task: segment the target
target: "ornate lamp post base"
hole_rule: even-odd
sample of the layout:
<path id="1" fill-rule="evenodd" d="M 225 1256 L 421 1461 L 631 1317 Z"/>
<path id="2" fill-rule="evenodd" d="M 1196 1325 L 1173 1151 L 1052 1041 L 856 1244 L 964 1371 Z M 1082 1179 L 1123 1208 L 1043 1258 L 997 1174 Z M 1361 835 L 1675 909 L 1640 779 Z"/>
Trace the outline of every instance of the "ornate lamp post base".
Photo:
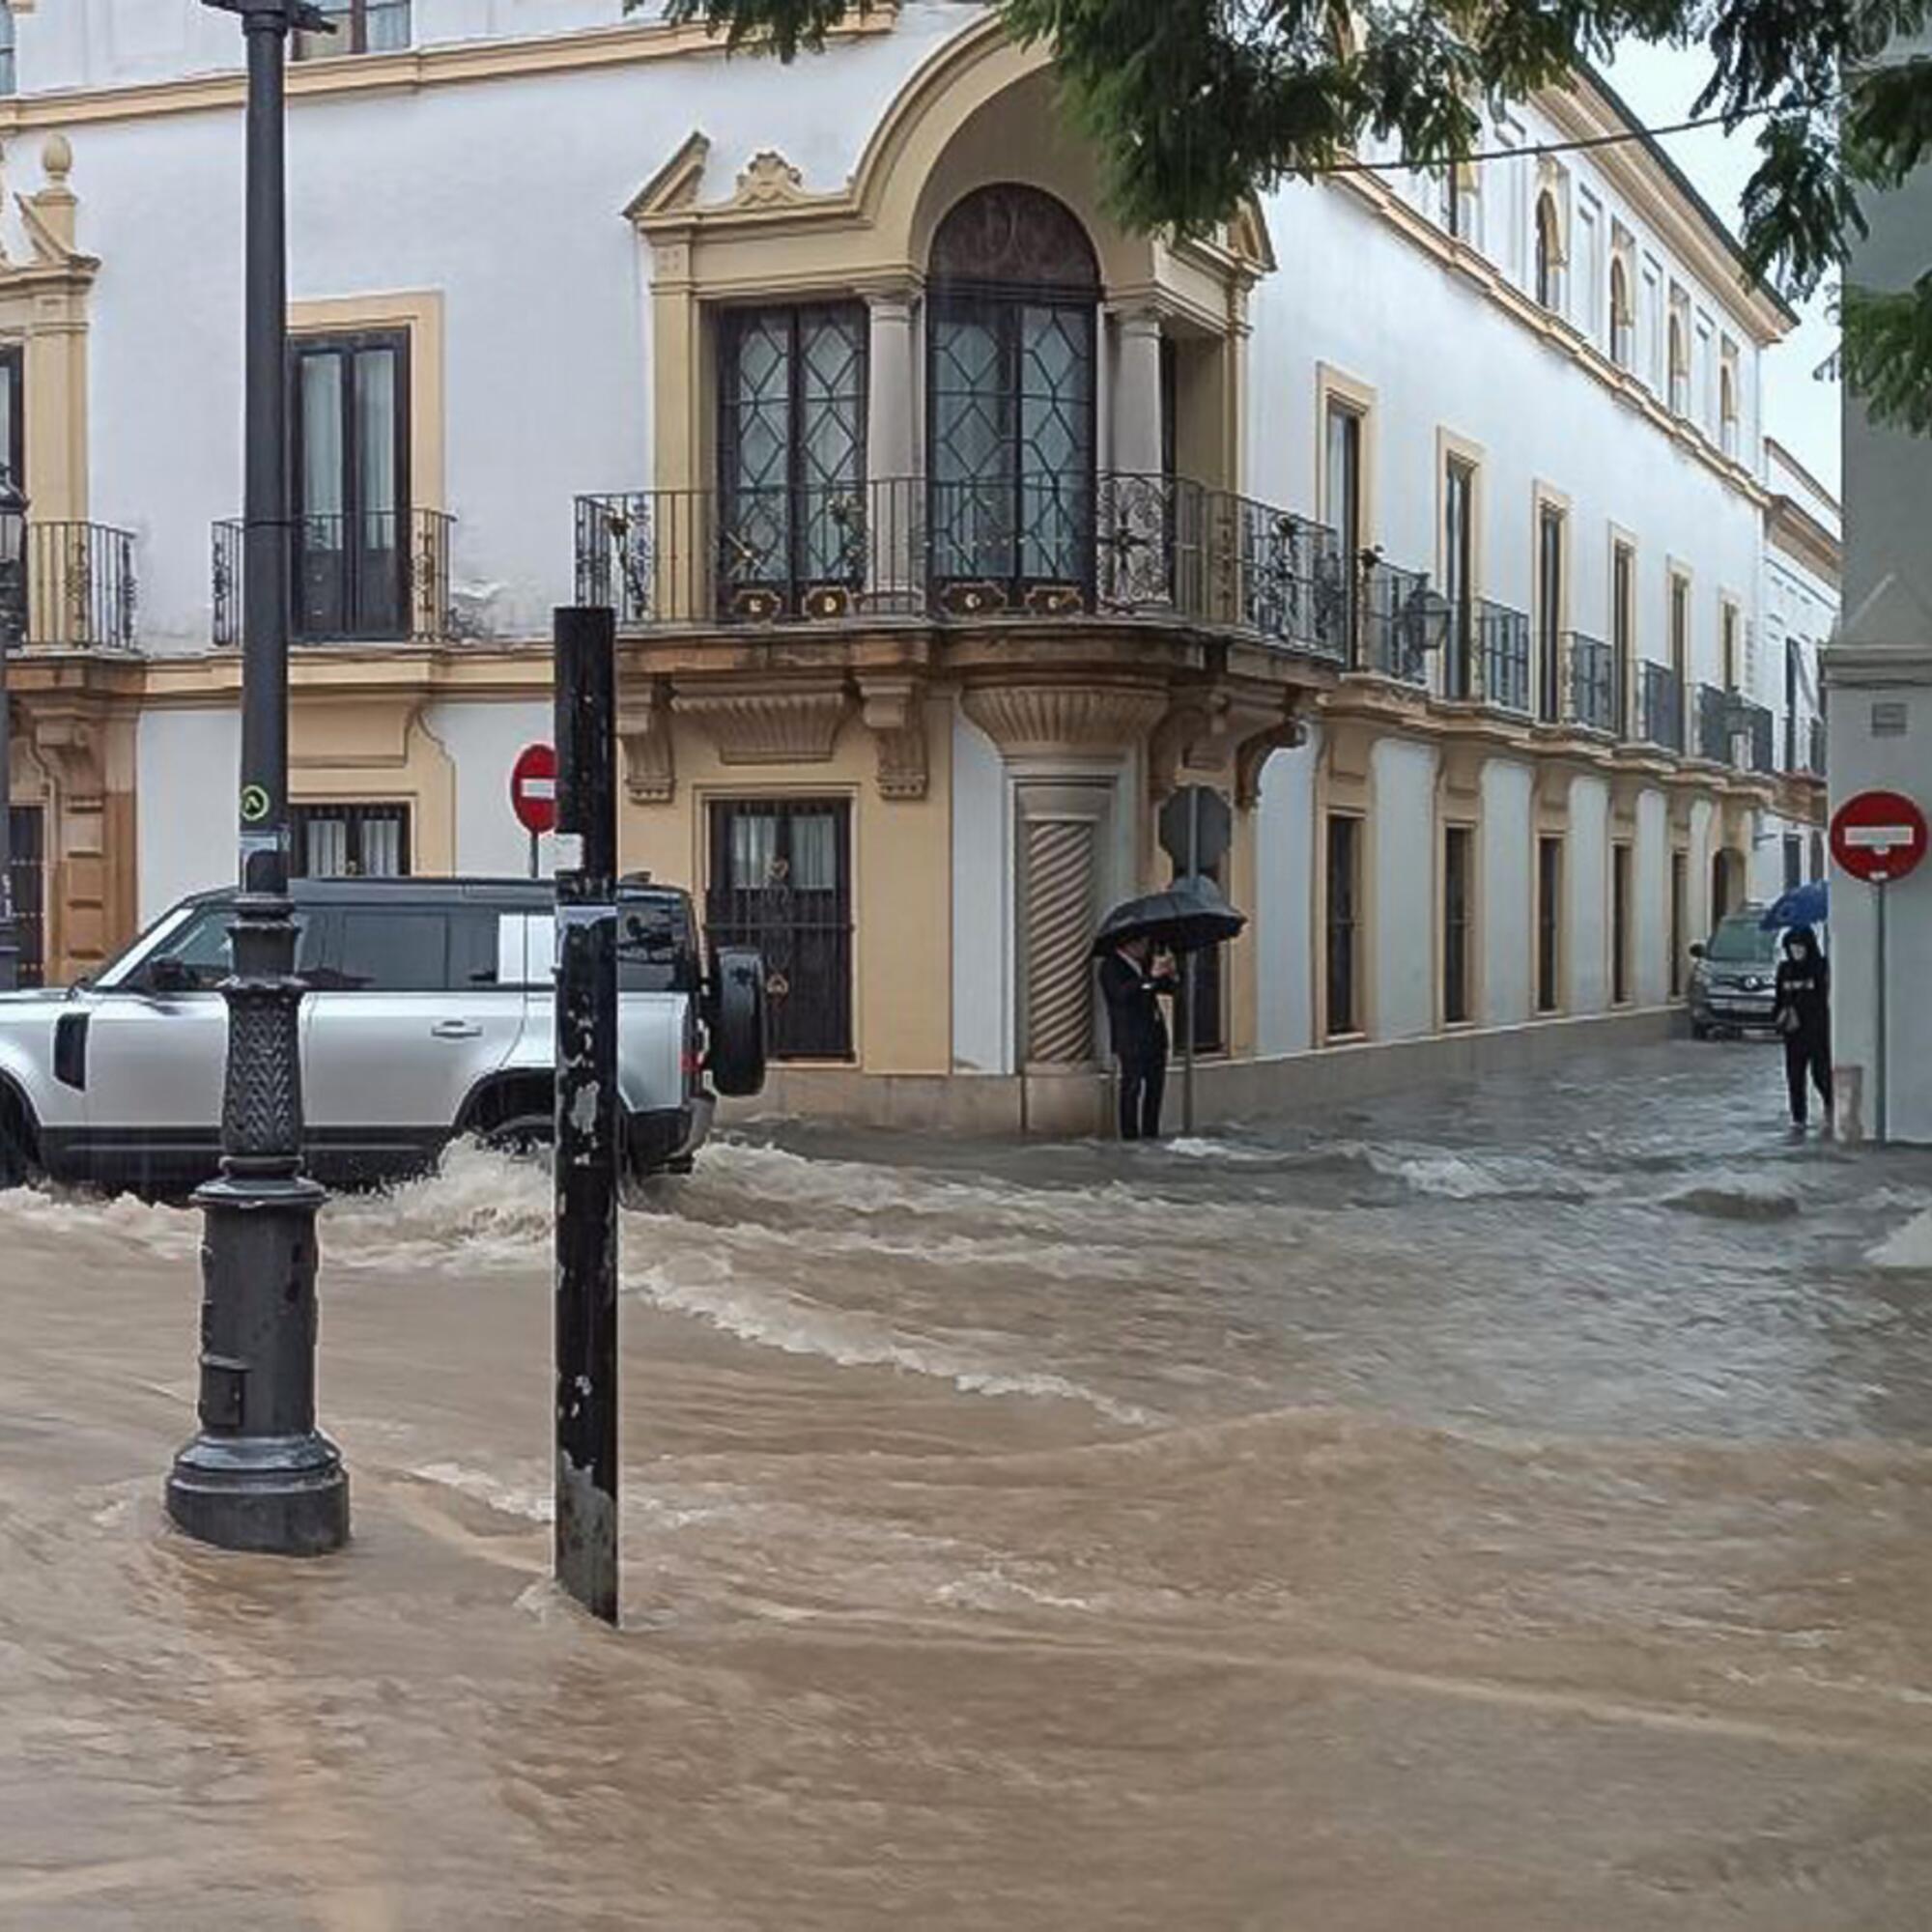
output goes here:
<path id="1" fill-rule="evenodd" d="M 319 1185 L 299 1177 L 226 1175 L 201 1188 L 194 1198 L 206 1214 L 200 1433 L 178 1454 L 165 1487 L 168 1515 L 185 1533 L 218 1548 L 298 1555 L 325 1554 L 341 1547 L 349 1534 L 349 1484 L 336 1445 L 313 1427 L 311 1387 L 317 1308 L 315 1218 L 327 1196 Z"/>

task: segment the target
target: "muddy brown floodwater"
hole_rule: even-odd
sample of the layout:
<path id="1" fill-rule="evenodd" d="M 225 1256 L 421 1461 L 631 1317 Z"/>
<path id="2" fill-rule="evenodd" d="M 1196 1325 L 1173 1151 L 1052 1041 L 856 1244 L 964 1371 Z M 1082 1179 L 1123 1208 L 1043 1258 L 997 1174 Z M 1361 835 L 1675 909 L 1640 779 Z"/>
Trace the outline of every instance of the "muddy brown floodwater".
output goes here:
<path id="1" fill-rule="evenodd" d="M 1932 1158 L 1785 1144 L 1766 1051 L 1674 1046 L 1526 1081 L 1447 1090 L 1166 1149 L 975 1147 L 785 1130 L 722 1145 L 652 1212 L 625 1216 L 624 1631 L 585 1626 L 549 1589 L 547 1182 L 473 1152 L 392 1199 L 338 1202 L 326 1218 L 322 1406 L 353 1467 L 356 1541 L 344 1556 L 305 1566 L 224 1557 L 183 1543 L 160 1520 L 159 1479 L 191 1420 L 197 1221 L 180 1210 L 14 1194 L 0 1200 L 0 1926 L 11 1932 L 411 1932 L 558 1925 L 697 1932 L 1237 1927 L 1275 1932 L 1823 1932 L 1932 1926 Z"/>

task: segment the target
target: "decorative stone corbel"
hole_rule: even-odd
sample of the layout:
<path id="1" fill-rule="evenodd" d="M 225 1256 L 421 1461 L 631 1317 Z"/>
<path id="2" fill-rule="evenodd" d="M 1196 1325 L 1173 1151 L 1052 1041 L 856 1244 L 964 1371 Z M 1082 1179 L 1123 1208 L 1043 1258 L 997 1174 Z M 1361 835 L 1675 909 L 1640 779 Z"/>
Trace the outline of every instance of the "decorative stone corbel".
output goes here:
<path id="1" fill-rule="evenodd" d="M 922 688 L 917 678 L 901 677 L 861 679 L 862 718 L 867 728 L 873 733 L 877 750 L 877 784 L 881 798 L 891 800 L 918 800 L 926 797 L 929 786 L 928 753 Z"/>
<path id="2" fill-rule="evenodd" d="M 32 716 L 31 740 L 34 755 L 56 783 L 68 810 L 98 809 L 107 790 L 102 749 L 92 723 L 71 712 Z"/>
<path id="3" fill-rule="evenodd" d="M 1305 722 L 1292 713 L 1247 735 L 1237 747 L 1236 756 L 1235 802 L 1237 810 L 1251 810 L 1259 804 L 1262 774 L 1267 759 L 1275 751 L 1293 749 L 1305 743 L 1308 735 Z"/>
<path id="4" fill-rule="evenodd" d="M 675 796 L 675 761 L 669 696 L 663 680 L 654 680 L 620 706 L 617 730 L 624 756 L 627 795 L 638 804 L 668 804 Z"/>
<path id="5" fill-rule="evenodd" d="M 1196 747 L 1215 729 L 1216 719 L 1208 700 L 1195 695 L 1174 704 L 1154 725 L 1149 740 L 1147 767 L 1150 801 L 1157 806 L 1170 797 L 1179 783 L 1181 766 L 1190 761 Z"/>

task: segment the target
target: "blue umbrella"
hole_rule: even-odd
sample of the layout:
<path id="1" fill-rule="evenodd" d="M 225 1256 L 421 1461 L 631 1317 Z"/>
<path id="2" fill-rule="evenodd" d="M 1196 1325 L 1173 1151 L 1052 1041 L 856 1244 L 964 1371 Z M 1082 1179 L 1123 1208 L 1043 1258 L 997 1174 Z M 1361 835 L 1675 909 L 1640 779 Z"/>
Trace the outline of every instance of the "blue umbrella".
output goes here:
<path id="1" fill-rule="evenodd" d="M 1760 927 L 1770 930 L 1801 925 L 1816 926 L 1825 923 L 1829 917 L 1829 895 L 1826 881 L 1811 881 L 1786 890 L 1763 914 Z"/>

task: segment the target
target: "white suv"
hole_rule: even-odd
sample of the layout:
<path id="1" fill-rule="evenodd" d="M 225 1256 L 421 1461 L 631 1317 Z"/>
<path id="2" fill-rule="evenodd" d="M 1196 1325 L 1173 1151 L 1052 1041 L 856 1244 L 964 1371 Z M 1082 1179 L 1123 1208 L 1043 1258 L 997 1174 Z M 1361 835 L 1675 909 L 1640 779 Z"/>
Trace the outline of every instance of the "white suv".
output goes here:
<path id="1" fill-rule="evenodd" d="M 297 970 L 307 985 L 300 1015 L 306 1165 L 322 1181 L 338 1186 L 375 1183 L 427 1168 L 450 1140 L 469 1134 L 519 1150 L 551 1138 L 554 1107 L 554 892 L 545 882 L 398 879 L 297 882 L 292 895 L 299 932 Z M 229 972 L 233 893 L 195 896 L 175 907 L 107 968 L 70 990 L 0 996 L 0 1181 L 34 1176 L 149 1193 L 179 1193 L 216 1173 L 228 1012 L 217 987 Z M 678 889 L 626 880 L 619 893 L 619 1045 L 626 1179 L 686 1167 L 708 1132 L 715 1093 L 755 1094 L 765 1071 L 763 970 L 755 952 L 722 952 L 706 984 L 691 900 Z"/>

